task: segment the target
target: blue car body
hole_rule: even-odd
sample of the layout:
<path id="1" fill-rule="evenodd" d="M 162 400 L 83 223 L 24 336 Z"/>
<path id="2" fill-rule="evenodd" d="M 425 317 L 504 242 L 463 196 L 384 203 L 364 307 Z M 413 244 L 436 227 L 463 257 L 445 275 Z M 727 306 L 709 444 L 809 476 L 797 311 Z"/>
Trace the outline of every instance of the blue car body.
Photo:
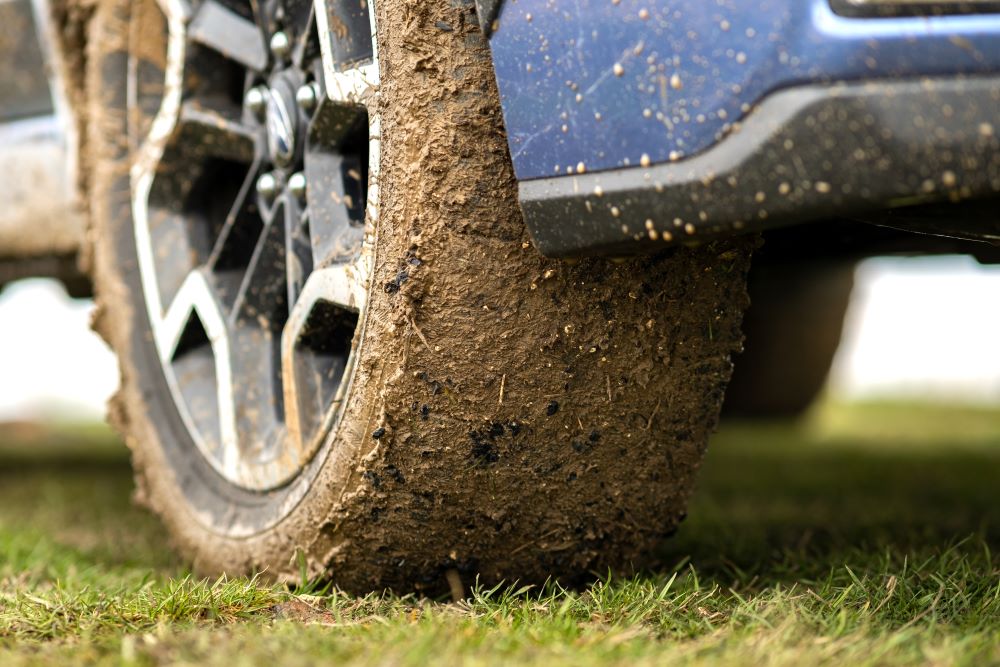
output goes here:
<path id="1" fill-rule="evenodd" d="M 683 181 L 686 201 L 695 193 L 689 184 L 726 174 L 743 182 L 754 168 L 780 172 L 783 161 L 805 163 L 795 169 L 804 181 L 817 184 L 830 210 L 885 206 L 911 196 L 946 195 L 950 184 L 974 194 L 997 190 L 994 128 L 1000 129 L 1000 15 L 974 3 L 972 13 L 913 16 L 853 15 L 822 0 L 507 0 L 499 8 L 490 39 L 512 157 L 528 224 L 544 252 L 570 255 L 616 244 L 609 236 L 621 227 L 633 242 L 648 241 L 644 230 L 655 217 L 683 220 L 672 212 L 685 208 L 670 200 L 670 188 Z M 852 146 L 859 133 L 851 124 L 873 114 L 879 118 L 870 134 L 890 134 L 869 158 L 820 169 L 823 152 L 803 148 L 775 160 L 763 156 L 765 137 L 797 123 L 816 122 L 816 93 L 855 99 L 854 112 L 826 99 L 824 133 Z M 948 158 L 948 150 L 977 166 L 969 169 L 932 159 L 934 169 L 903 179 L 913 165 L 897 159 L 893 165 L 896 183 L 863 196 L 840 187 L 852 177 L 837 170 L 864 171 L 884 153 L 907 153 L 925 132 L 950 135 L 927 149 Z M 691 210 L 680 228 L 720 230 L 729 223 L 750 227 L 770 189 L 795 190 L 795 181 L 783 176 L 743 193 L 710 220 L 703 207 Z M 767 225 L 808 216 L 810 208 L 824 208 L 803 194 L 794 211 L 771 207 Z M 547 232 L 602 214 L 604 220 L 555 239 Z M 723 145 L 743 145 L 725 158 L 695 161 Z M 716 192 L 704 184 L 701 200 L 734 199 L 733 192 Z M 771 102 L 767 123 L 751 123 L 766 102 Z M 642 197 L 658 184 L 664 197 Z M 972 125 L 965 133 L 952 117 Z M 928 160 L 919 150 L 909 158 Z M 742 131 L 758 136 L 733 138 Z M 611 231 L 594 234 L 598 226 Z"/>

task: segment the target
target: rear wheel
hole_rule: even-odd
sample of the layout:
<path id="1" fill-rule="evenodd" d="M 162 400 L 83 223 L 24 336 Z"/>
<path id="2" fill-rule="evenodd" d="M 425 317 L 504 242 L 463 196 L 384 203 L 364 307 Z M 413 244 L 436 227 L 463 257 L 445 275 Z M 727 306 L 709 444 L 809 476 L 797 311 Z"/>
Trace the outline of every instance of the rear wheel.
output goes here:
<path id="1" fill-rule="evenodd" d="M 119 355 L 123 380 L 112 414 L 133 450 L 140 497 L 162 516 L 179 548 L 203 571 L 265 570 L 278 578 L 298 577 L 299 563 L 349 589 L 438 587 L 448 569 L 488 581 L 570 576 L 595 568 L 639 562 L 679 522 L 738 347 L 750 242 L 737 241 L 681 250 L 619 266 L 591 260 L 572 266 L 543 259 L 530 246 L 519 213 L 489 60 L 471 4 L 377 2 L 376 6 L 336 1 L 319 17 L 307 0 L 201 0 L 106 0 L 98 6 L 88 61 L 93 265 L 101 331 Z"/>
<path id="2" fill-rule="evenodd" d="M 855 265 L 853 259 L 755 266 L 749 277 L 750 306 L 744 318 L 745 349 L 735 360 L 735 371 L 728 389 L 723 411 L 725 415 L 756 418 L 778 418 L 800 416 L 813 404 L 823 389 L 840 343 L 845 317 L 853 288 Z"/>

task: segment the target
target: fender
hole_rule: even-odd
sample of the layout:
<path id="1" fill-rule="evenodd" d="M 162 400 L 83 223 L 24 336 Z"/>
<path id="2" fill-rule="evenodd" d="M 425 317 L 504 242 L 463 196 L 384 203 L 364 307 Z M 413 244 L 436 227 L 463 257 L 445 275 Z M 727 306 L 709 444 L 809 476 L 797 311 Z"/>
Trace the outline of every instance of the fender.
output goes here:
<path id="1" fill-rule="evenodd" d="M 981 196 L 1000 191 L 1000 15 L 996 3 L 967 3 L 976 13 L 909 16 L 914 4 L 889 3 L 907 11 L 864 13 L 864 1 L 832 5 L 826 0 L 771 0 L 702 2 L 698 0 L 509 0 L 500 7 L 490 38 L 510 148 L 527 224 L 541 252 L 551 255 L 623 253 L 659 245 L 904 204 Z M 939 2 L 939 13 L 956 10 Z"/>

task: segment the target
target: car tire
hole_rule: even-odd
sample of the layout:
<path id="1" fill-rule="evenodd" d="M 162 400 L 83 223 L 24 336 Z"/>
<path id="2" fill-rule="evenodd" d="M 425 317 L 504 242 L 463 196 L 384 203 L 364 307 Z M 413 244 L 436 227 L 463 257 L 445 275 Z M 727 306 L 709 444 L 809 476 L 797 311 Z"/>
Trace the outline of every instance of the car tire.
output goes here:
<path id="1" fill-rule="evenodd" d="M 803 415 L 822 392 L 838 349 L 854 281 L 855 261 L 821 261 L 757 266 L 750 272 L 748 288 L 751 304 L 744 317 L 745 349 L 735 360 L 734 374 L 729 386 L 723 410 L 725 416 L 752 418 L 791 418 Z"/>
<path id="2" fill-rule="evenodd" d="M 534 250 L 521 219 L 489 56 L 471 3 L 376 2 L 381 83 L 369 110 L 380 118 L 379 204 L 366 220 L 372 255 L 363 308 L 350 342 L 353 369 L 320 445 L 286 479 L 266 487 L 235 479 L 197 444 L 191 426 L 219 393 L 177 394 L 183 379 L 158 347 L 137 246 L 136 181 L 164 104 L 144 104 L 142 89 L 164 98 L 170 27 L 153 0 L 101 0 L 89 38 L 87 127 L 91 265 L 98 304 L 95 326 L 119 356 L 122 387 L 110 405 L 111 417 L 132 451 L 139 500 L 161 516 L 177 549 L 201 572 L 262 572 L 281 581 L 324 576 L 346 590 L 441 590 L 456 572 L 465 583 L 578 577 L 599 568 L 638 566 L 680 522 L 731 372 L 730 356 L 741 346 L 740 326 L 752 240 L 739 239 L 671 250 L 619 264 L 590 258 L 573 264 L 545 259 Z M 333 316 L 310 328 L 311 340 L 343 339 Z M 190 327 L 177 335 L 199 355 L 218 352 Z M 253 379 L 268 362 L 264 354 L 256 365 L 231 363 L 231 371 Z M 232 391 L 269 392 L 245 378 Z M 240 443 L 240 456 L 266 445 L 263 439 Z"/>

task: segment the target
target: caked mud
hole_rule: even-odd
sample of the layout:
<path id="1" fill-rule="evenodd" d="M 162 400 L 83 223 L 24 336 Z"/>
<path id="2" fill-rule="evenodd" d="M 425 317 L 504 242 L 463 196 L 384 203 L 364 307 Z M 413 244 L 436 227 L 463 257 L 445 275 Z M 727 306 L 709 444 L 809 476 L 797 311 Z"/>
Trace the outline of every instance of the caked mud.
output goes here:
<path id="1" fill-rule="evenodd" d="M 375 265 L 360 341 L 359 364 L 344 415 L 301 499 L 282 506 L 280 520 L 237 538 L 205 522 L 190 500 L 198 475 L 180 471 L 169 453 L 171 432 L 149 387 L 152 369 L 141 352 L 144 319 L 135 314 L 134 262 L 115 241 L 130 223 L 121 184 L 128 153 L 113 141 L 126 116 L 105 93 L 94 88 L 89 141 L 97 164 L 90 192 L 100 329 L 121 357 L 122 389 L 112 410 L 134 454 L 141 497 L 164 518 L 177 546 L 204 572 L 265 570 L 272 577 L 298 580 L 300 563 L 311 576 L 325 575 L 347 590 L 441 590 L 451 582 L 540 581 L 551 575 L 568 579 L 604 567 L 627 568 L 647 563 L 651 547 L 677 527 L 683 513 L 741 341 L 740 326 L 752 240 L 744 239 L 677 250 L 620 264 L 589 259 L 574 265 L 541 258 L 531 244 L 520 216 L 490 60 L 471 5 L 391 0 L 377 3 L 381 68 L 381 198 Z M 111 32 L 122 10 L 107 10 Z M 113 49 L 101 51 L 95 61 L 117 58 Z M 219 503 L 243 502 L 219 492 Z"/>

